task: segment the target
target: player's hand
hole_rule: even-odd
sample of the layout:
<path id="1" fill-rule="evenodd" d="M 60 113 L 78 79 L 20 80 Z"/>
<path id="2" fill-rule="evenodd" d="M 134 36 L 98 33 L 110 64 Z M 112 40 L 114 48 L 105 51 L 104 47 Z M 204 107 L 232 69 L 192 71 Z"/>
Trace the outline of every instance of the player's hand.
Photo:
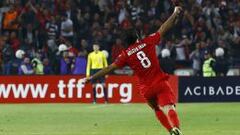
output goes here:
<path id="1" fill-rule="evenodd" d="M 180 15 L 183 9 L 181 8 L 183 7 L 177 6 L 176 6 L 174 10 L 174 13 L 178 15 Z"/>
<path id="2" fill-rule="evenodd" d="M 81 82 L 84 84 L 89 83 L 91 79 L 91 77 L 87 77 L 80 79 L 80 83 Z"/>
<path id="3" fill-rule="evenodd" d="M 83 78 L 79 80 L 81 83 L 85 84 L 87 81 L 87 79 L 85 78 Z"/>

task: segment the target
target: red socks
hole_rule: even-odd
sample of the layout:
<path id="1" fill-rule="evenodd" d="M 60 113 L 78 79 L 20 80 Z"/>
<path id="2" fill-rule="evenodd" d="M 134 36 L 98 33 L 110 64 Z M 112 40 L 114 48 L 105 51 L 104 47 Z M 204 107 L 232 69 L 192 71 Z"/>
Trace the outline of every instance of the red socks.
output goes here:
<path id="1" fill-rule="evenodd" d="M 180 126 L 178 116 L 175 110 L 169 110 L 168 115 L 167 117 L 166 114 L 164 114 L 162 110 L 158 109 L 160 110 L 155 110 L 155 113 L 158 119 L 165 128 L 169 131 L 174 127 L 175 127 L 179 128 L 179 124 Z"/>
<path id="2" fill-rule="evenodd" d="M 169 119 L 171 122 L 173 127 L 175 127 L 179 128 L 179 124 L 180 126 L 178 116 L 175 110 L 169 110 L 168 115 Z"/>
<path id="3" fill-rule="evenodd" d="M 164 114 L 162 110 L 158 109 L 159 110 L 155 110 L 155 113 L 158 119 L 165 128 L 166 128 L 169 132 L 172 128 L 171 124 L 170 124 L 168 119 L 165 114 Z"/>

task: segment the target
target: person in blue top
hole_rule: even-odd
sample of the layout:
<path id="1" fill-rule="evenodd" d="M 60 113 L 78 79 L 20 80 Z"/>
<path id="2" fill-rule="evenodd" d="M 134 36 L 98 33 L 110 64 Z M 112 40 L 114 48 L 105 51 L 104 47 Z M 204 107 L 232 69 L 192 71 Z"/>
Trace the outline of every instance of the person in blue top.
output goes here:
<path id="1" fill-rule="evenodd" d="M 87 61 L 86 58 L 82 52 L 79 52 L 77 57 L 75 57 L 74 62 L 73 69 L 72 70 L 72 74 L 77 75 L 84 75 L 86 72 Z"/>

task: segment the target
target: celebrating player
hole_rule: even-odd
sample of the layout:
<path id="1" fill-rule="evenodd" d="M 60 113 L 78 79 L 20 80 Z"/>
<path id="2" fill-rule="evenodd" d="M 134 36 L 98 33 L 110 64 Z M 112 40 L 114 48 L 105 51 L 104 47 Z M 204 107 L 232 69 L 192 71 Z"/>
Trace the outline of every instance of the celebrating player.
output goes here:
<path id="1" fill-rule="evenodd" d="M 141 94 L 152 108 L 155 112 L 158 119 L 161 123 L 170 133 L 170 135 L 182 135 L 182 134 L 179 128 L 180 126 L 178 116 L 175 107 L 174 99 L 174 95 L 171 87 L 168 82 L 168 75 L 166 74 L 160 69 L 159 62 L 156 55 L 155 46 L 159 44 L 160 40 L 166 33 L 168 31 L 174 26 L 176 20 L 180 14 L 182 9 L 181 7 L 175 7 L 174 13 L 170 16 L 166 22 L 158 29 L 158 31 L 143 39 L 138 40 L 135 30 L 131 29 L 127 31 L 125 35 L 126 37 L 125 39 L 128 44 L 128 46 L 118 57 L 115 62 L 91 76 L 83 79 L 83 81 L 88 82 L 96 79 L 107 74 L 115 69 L 123 67 L 127 65 L 131 67 L 139 78 L 139 89 Z"/>

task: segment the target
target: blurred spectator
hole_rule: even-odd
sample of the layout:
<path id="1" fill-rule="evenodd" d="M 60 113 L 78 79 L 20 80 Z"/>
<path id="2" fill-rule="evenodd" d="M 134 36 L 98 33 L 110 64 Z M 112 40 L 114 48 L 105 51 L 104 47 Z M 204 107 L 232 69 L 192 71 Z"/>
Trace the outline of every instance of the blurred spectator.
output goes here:
<path id="1" fill-rule="evenodd" d="M 13 59 L 14 55 L 14 52 L 11 46 L 7 43 L 6 42 L 7 38 L 5 37 L 4 37 L 0 40 L 0 44 L 3 48 L 2 49 L 3 65 L 3 73 L 4 75 L 8 75 L 12 74 L 10 73 L 11 69 L 11 63 Z"/>
<path id="2" fill-rule="evenodd" d="M 35 58 L 31 61 L 33 69 L 36 75 L 40 75 L 44 74 L 43 69 L 43 65 L 41 61 L 39 59 Z"/>
<path id="3" fill-rule="evenodd" d="M 188 60 L 189 52 L 189 46 L 191 43 L 191 41 L 186 37 L 188 36 L 184 35 L 183 34 L 182 39 L 181 41 L 177 40 L 176 49 L 176 60 L 181 61 L 183 61 Z"/>
<path id="4" fill-rule="evenodd" d="M 16 32 L 11 32 L 9 42 L 14 52 L 16 52 L 19 48 L 21 44 L 20 40 L 18 39 L 17 34 Z"/>
<path id="5" fill-rule="evenodd" d="M 202 66 L 201 57 L 201 52 L 200 51 L 201 47 L 200 43 L 197 43 L 196 45 L 196 49 L 190 54 L 190 58 L 192 61 L 192 68 L 194 71 L 194 75 L 199 76 L 201 75 L 201 64 Z"/>
<path id="6" fill-rule="evenodd" d="M 48 37 L 47 42 L 48 46 L 51 50 L 53 53 L 56 49 L 57 50 L 56 40 L 58 36 L 59 30 L 58 26 L 56 22 L 56 20 L 54 16 L 51 16 L 51 17 L 50 21 L 46 23 L 47 39 Z"/>
<path id="7" fill-rule="evenodd" d="M 159 62 L 162 70 L 166 73 L 170 74 L 174 74 L 175 67 L 175 63 L 174 60 L 169 56 L 171 55 L 169 50 L 167 49 L 163 49 L 161 52 L 161 57 L 159 57 Z"/>
<path id="8" fill-rule="evenodd" d="M 90 49 L 88 44 L 86 40 L 84 39 L 82 39 L 81 42 L 80 48 L 80 52 L 82 52 L 84 56 L 87 56 L 87 53 L 90 52 Z"/>
<path id="9" fill-rule="evenodd" d="M 26 42 L 31 45 L 33 44 L 34 40 L 34 35 L 33 26 L 29 24 L 28 26 L 27 24 L 27 28 L 26 31 L 27 29 L 26 34 Z"/>
<path id="10" fill-rule="evenodd" d="M 170 52 L 171 57 L 170 55 L 170 57 L 175 60 L 176 60 L 176 54 L 177 56 L 176 51 L 176 47 L 172 41 L 168 40 L 169 41 L 166 41 L 165 45 L 165 49 L 168 49 Z"/>
<path id="11" fill-rule="evenodd" d="M 111 55 L 112 61 L 116 61 L 115 60 L 118 56 L 124 49 L 124 47 L 122 43 L 122 40 L 118 38 L 117 37 L 116 42 L 112 47 L 112 51 L 111 49 L 112 57 Z"/>
<path id="12" fill-rule="evenodd" d="M 3 18 L 3 22 L 2 20 L 3 24 L 3 30 L 6 31 L 10 31 L 8 32 L 12 31 L 16 31 L 17 30 L 19 25 L 18 20 L 18 18 L 17 18 L 19 14 L 18 13 L 17 9 L 16 9 L 15 5 L 11 4 L 10 7 L 9 11 L 5 12 Z"/>
<path id="13" fill-rule="evenodd" d="M 30 58 L 26 57 L 25 57 L 22 62 L 19 68 L 18 74 L 21 75 L 30 75 L 34 74 L 34 71 L 30 62 Z"/>
<path id="14" fill-rule="evenodd" d="M 12 75 L 18 75 L 19 66 L 21 65 L 22 60 L 20 59 L 14 59 L 11 63 L 11 72 L 10 70 L 11 74 Z"/>
<path id="15" fill-rule="evenodd" d="M 31 10 L 35 13 L 36 21 L 40 26 L 40 28 L 39 26 L 40 30 L 43 30 L 45 27 L 46 22 L 50 19 L 50 15 L 49 10 L 44 7 L 44 4 L 38 5 L 34 5 L 30 0 L 27 4 L 27 6 L 29 6 Z"/>
<path id="16" fill-rule="evenodd" d="M 71 73 L 71 61 L 69 57 L 68 58 L 68 53 L 69 52 L 65 51 L 63 53 L 62 51 L 62 56 L 60 62 L 60 74 L 62 75 L 66 75 Z"/>
<path id="17" fill-rule="evenodd" d="M 32 59 L 31 63 L 35 74 L 38 75 L 43 75 L 44 73 L 44 68 L 42 63 L 40 54 L 38 53 L 36 53 L 35 56 L 36 57 Z"/>
<path id="18" fill-rule="evenodd" d="M 74 60 L 74 65 L 72 69 L 72 74 L 78 75 L 81 74 L 79 75 L 84 75 L 86 72 L 87 61 L 85 56 L 84 53 L 80 52 L 79 51 L 78 55 Z"/>
<path id="19" fill-rule="evenodd" d="M 69 47 L 65 44 L 60 44 L 58 48 L 58 53 L 60 54 L 58 54 L 60 57 L 60 64 L 59 62 L 60 74 L 63 75 L 70 74 L 71 72 L 71 68 L 72 62 L 70 57 L 72 57 L 68 54 L 70 54 L 69 51 Z"/>
<path id="20" fill-rule="evenodd" d="M 228 60 L 225 58 L 224 53 L 224 49 L 222 48 L 217 48 L 215 51 L 216 61 L 215 65 L 215 69 L 217 76 L 226 76 L 229 69 L 229 67 L 228 69 L 229 64 Z"/>
<path id="21" fill-rule="evenodd" d="M 209 33 L 208 29 L 206 25 L 206 22 L 203 17 L 200 17 L 195 24 L 194 29 L 194 41 L 196 42 L 205 41 L 208 36 L 207 33 Z"/>
<path id="22" fill-rule="evenodd" d="M 73 29 L 73 24 L 72 20 L 68 18 L 67 14 L 63 14 L 61 17 L 61 36 L 65 38 L 72 43 L 73 43 L 73 37 L 74 36 Z"/>
<path id="23" fill-rule="evenodd" d="M 0 21 L 1 19 L 0 24 L 0 29 L 2 29 L 2 21 L 5 13 L 9 11 L 10 7 L 7 5 L 5 1 L 3 1 L 2 6 L 0 8 Z"/>
<path id="24" fill-rule="evenodd" d="M 209 51 L 205 51 L 204 54 L 205 62 L 204 60 L 202 70 L 203 74 L 203 77 L 215 77 L 216 75 L 216 70 L 215 72 L 216 64 L 216 60 L 214 59 Z"/>
<path id="25" fill-rule="evenodd" d="M 52 67 L 49 62 L 49 59 L 45 58 L 44 60 L 43 58 L 43 64 L 44 68 L 43 71 L 45 75 L 49 75 L 54 73 Z"/>
<path id="26" fill-rule="evenodd" d="M 136 20 L 140 18 L 144 12 L 143 7 L 141 6 L 143 6 L 140 2 L 139 0 L 133 0 L 133 3 L 131 3 L 131 0 L 127 0 L 129 1 L 127 3 L 130 9 L 131 18 L 132 20 Z"/>

